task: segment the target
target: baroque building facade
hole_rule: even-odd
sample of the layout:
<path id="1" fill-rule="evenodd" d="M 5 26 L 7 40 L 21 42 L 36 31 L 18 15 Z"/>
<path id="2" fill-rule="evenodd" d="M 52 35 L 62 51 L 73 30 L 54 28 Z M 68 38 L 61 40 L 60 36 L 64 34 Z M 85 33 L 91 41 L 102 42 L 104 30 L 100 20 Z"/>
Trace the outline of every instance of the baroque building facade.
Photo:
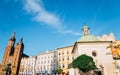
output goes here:
<path id="1" fill-rule="evenodd" d="M 24 66 L 24 72 L 23 70 L 24 73 L 22 74 L 27 75 L 35 75 L 36 71 L 35 73 L 36 60 L 36 56 L 32 56 L 28 57 L 25 61 Z"/>
<path id="2" fill-rule="evenodd" d="M 69 64 L 71 64 L 73 60 L 73 56 L 72 52 L 73 46 L 65 46 L 67 47 L 57 48 L 57 66 L 58 64 L 57 68 L 60 69 L 62 69 L 64 73 L 68 73 L 68 68 Z"/>
<path id="3" fill-rule="evenodd" d="M 25 65 L 26 59 L 29 57 L 23 57 L 21 60 L 19 71 L 19 75 L 24 75 L 25 73 L 25 67 L 26 69 Z"/>
<path id="4" fill-rule="evenodd" d="M 37 55 L 36 65 L 37 64 L 35 67 L 36 69 L 36 73 L 39 74 L 51 74 L 49 75 L 54 74 L 55 71 L 57 67 L 57 64 L 56 59 L 57 61 L 56 51 L 48 51 L 41 53 Z"/>
<path id="5" fill-rule="evenodd" d="M 56 59 L 57 61 L 56 51 L 46 51 L 44 52 L 39 54 L 35 56 L 30 56 L 27 58 L 22 58 L 20 66 L 19 75 L 44 75 L 51 74 L 49 75 L 53 74 L 52 75 L 54 74 L 56 69 L 57 69 L 57 63 Z"/>

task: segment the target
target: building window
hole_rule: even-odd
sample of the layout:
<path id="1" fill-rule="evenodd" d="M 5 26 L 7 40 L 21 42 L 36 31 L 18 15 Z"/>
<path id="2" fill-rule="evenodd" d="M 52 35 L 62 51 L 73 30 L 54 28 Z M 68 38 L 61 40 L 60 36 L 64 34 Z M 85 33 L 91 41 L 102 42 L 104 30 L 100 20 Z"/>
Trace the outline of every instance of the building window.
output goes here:
<path id="1" fill-rule="evenodd" d="M 51 62 L 52 63 L 53 63 L 52 59 Z"/>
<path id="2" fill-rule="evenodd" d="M 69 64 L 67 64 L 67 70 L 69 68 Z"/>
<path id="3" fill-rule="evenodd" d="M 63 63 L 62 68 L 64 68 L 64 64 Z"/>
<path id="4" fill-rule="evenodd" d="M 69 56 L 68 55 L 67 60 L 69 60 Z"/>
<path id="5" fill-rule="evenodd" d="M 55 63 L 55 60 L 52 61 Z"/>
<path id="6" fill-rule="evenodd" d="M 41 70 L 39 71 L 42 71 L 42 67 L 41 65 Z"/>
<path id="7" fill-rule="evenodd" d="M 48 62 L 49 64 L 49 59 Z"/>
<path id="8" fill-rule="evenodd" d="M 61 55 L 61 53 L 58 54 Z"/>
<path id="9" fill-rule="evenodd" d="M 56 55 L 53 56 L 56 57 Z"/>
<path id="10" fill-rule="evenodd" d="M 58 67 L 61 68 L 60 64 Z"/>
<path id="11" fill-rule="evenodd" d="M 44 71 L 46 67 L 44 65 Z"/>
<path id="12" fill-rule="evenodd" d="M 69 54 L 68 50 L 67 53 L 68 54 Z"/>
<path id="13" fill-rule="evenodd" d="M 59 61 L 62 61 L 60 59 L 59 57 Z"/>
<path id="14" fill-rule="evenodd" d="M 62 58 L 62 61 L 64 61 L 64 58 Z"/>
<path id="15" fill-rule="evenodd" d="M 72 60 L 74 60 L 74 57 L 72 57 Z"/>
<path id="16" fill-rule="evenodd" d="M 97 51 L 95 50 L 93 51 L 92 52 L 92 56 L 96 57 L 97 55 Z"/>
<path id="17" fill-rule="evenodd" d="M 64 52 L 62 52 L 62 55 L 64 55 Z"/>

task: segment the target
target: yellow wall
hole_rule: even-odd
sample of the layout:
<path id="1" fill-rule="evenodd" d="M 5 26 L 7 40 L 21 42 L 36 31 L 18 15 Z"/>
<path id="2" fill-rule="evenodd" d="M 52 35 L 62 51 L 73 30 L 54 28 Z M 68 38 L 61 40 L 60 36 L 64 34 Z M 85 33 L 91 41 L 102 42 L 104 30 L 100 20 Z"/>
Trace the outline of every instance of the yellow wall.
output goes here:
<path id="1" fill-rule="evenodd" d="M 116 43 L 117 45 L 120 44 L 120 40 L 117 40 Z"/>
<path id="2" fill-rule="evenodd" d="M 63 70 L 63 72 L 67 73 L 68 71 L 68 65 L 71 64 L 72 60 L 73 62 L 73 56 L 72 52 L 73 46 L 66 46 L 68 47 L 58 48 L 57 51 L 57 62 L 58 68 L 64 69 Z M 64 66 L 63 67 L 63 65 L 64 65 Z"/>
<path id="3" fill-rule="evenodd" d="M 114 59 L 119 59 L 120 57 L 120 48 L 118 47 L 120 44 L 120 40 L 118 40 L 113 43 L 113 47 L 111 47 L 111 51 Z"/>

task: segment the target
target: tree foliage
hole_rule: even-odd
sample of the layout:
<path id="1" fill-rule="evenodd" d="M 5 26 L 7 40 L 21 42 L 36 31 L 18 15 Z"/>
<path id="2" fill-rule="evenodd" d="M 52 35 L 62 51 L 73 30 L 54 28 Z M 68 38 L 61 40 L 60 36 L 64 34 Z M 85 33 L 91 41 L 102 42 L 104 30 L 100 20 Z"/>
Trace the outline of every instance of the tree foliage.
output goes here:
<path id="1" fill-rule="evenodd" d="M 74 59 L 72 63 L 73 67 L 73 68 L 77 68 L 81 71 L 85 73 L 91 70 L 97 69 L 97 68 L 94 62 L 92 57 L 88 56 L 85 54 L 78 56 L 75 60 Z"/>
<path id="2" fill-rule="evenodd" d="M 58 69 L 57 68 L 56 73 L 59 74 L 63 73 L 63 70 L 62 69 Z"/>

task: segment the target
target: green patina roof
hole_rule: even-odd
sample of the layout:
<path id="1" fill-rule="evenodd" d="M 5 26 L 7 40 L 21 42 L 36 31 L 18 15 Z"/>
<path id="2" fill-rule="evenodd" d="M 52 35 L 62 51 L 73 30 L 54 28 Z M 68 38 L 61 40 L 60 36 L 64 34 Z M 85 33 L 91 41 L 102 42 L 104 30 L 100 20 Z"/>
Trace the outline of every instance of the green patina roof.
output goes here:
<path id="1" fill-rule="evenodd" d="M 96 36 L 90 35 L 85 35 L 81 37 L 78 41 L 79 42 L 86 42 L 89 41 L 87 42 L 92 41 L 99 41 L 99 40 Z"/>
<path id="2" fill-rule="evenodd" d="M 89 28 L 86 24 L 83 28 Z"/>

